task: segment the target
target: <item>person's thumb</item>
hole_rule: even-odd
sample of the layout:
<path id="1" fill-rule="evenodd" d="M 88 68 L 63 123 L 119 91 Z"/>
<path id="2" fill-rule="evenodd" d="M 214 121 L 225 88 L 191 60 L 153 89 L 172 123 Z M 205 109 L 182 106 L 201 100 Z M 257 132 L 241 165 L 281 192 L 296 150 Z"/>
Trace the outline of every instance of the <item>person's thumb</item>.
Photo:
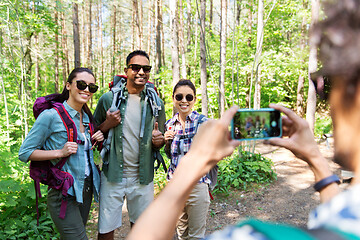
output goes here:
<path id="1" fill-rule="evenodd" d="M 155 122 L 154 129 L 154 131 L 158 131 L 159 130 L 158 127 L 158 122 Z"/>

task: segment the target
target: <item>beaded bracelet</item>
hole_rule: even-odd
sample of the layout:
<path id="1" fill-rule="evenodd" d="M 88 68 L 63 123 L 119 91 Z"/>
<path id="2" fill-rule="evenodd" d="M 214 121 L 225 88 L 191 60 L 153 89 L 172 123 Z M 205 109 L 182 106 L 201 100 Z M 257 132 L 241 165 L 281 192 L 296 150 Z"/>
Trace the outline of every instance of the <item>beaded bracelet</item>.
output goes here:
<path id="1" fill-rule="evenodd" d="M 335 175 L 332 175 L 321 180 L 316 183 L 315 183 L 314 187 L 315 191 L 320 191 L 327 186 L 335 182 L 338 184 L 340 184 L 340 180 L 338 176 L 334 174 Z"/>

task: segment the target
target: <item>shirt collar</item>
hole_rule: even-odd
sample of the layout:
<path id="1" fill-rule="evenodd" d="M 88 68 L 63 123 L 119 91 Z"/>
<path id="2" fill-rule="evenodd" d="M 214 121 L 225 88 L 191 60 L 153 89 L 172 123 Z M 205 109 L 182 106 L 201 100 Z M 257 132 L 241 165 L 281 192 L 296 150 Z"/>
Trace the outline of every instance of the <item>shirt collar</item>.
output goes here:
<path id="1" fill-rule="evenodd" d="M 79 114 L 79 112 L 72 108 L 67 102 L 68 101 L 64 101 L 63 104 L 65 108 L 69 114 L 72 119 L 74 119 L 77 114 Z M 82 108 L 82 112 L 83 120 L 82 118 L 83 123 L 89 124 L 90 120 L 88 116 L 84 111 Z"/>
<path id="2" fill-rule="evenodd" d="M 186 120 L 188 120 L 192 122 L 194 122 L 196 119 L 197 115 L 195 111 L 192 111 L 186 118 Z M 172 122 L 176 123 L 174 122 L 180 122 L 179 118 L 179 114 L 178 112 L 174 115 L 173 119 L 175 120 Z"/>

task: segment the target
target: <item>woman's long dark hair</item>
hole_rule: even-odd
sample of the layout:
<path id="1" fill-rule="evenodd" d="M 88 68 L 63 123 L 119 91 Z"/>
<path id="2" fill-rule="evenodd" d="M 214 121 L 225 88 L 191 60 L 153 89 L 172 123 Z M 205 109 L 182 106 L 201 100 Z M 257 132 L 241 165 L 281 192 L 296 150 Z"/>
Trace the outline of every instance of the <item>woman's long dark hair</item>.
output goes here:
<path id="1" fill-rule="evenodd" d="M 72 71 L 68 77 L 67 82 L 69 82 L 71 84 L 73 80 L 76 76 L 77 74 L 82 72 L 86 72 L 93 76 L 95 80 L 95 77 L 93 73 L 90 69 L 81 67 L 80 67 L 72 70 Z M 58 102 L 63 102 L 69 98 L 69 90 L 68 90 L 65 85 L 64 88 L 61 94 L 60 93 L 57 99 Z M 85 103 L 82 108 L 85 113 L 87 114 L 89 118 L 91 123 L 95 125 L 95 121 L 93 116 L 89 108 L 86 103 Z"/>

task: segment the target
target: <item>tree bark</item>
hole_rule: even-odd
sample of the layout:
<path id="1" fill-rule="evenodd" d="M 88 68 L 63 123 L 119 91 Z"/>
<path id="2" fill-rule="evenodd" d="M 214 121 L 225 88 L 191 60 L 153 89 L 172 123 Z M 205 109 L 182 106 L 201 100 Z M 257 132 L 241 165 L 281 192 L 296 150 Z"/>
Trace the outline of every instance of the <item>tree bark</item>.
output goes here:
<path id="1" fill-rule="evenodd" d="M 299 78 L 298 77 L 297 96 L 296 107 L 298 115 L 303 116 L 304 112 L 303 105 L 303 94 L 304 80 L 304 76 L 301 75 L 302 71 L 300 71 Z M 301 26 L 301 34 L 300 45 L 300 49 L 302 52 L 305 48 L 306 40 L 305 41 L 306 35 L 306 16 L 303 16 L 303 18 Z M 304 60 L 305 59 L 301 59 L 302 64 Z"/>
<path id="2" fill-rule="evenodd" d="M 77 3 L 73 3 L 73 20 L 73 29 L 74 47 L 74 62 L 75 68 L 79 67 L 81 66 L 80 57 L 80 39 L 79 32 L 78 13 L 78 5 Z"/>
<path id="3" fill-rule="evenodd" d="M 89 13 L 88 26 L 88 34 L 87 32 L 88 39 L 88 43 L 87 60 L 87 67 L 91 69 L 92 69 L 92 0 L 89 0 L 88 6 L 89 4 L 89 8 L 88 15 Z"/>
<path id="4" fill-rule="evenodd" d="M 259 109 L 260 107 L 261 95 L 261 68 L 260 61 L 262 52 L 263 36 L 264 23 L 263 19 L 264 9 L 264 4 L 263 0 L 259 0 L 258 3 L 258 15 L 257 36 L 257 43 L 255 59 L 255 70 L 256 68 L 255 77 L 255 82 L 254 103 L 254 109 Z"/>
<path id="5" fill-rule="evenodd" d="M 313 43 L 314 41 L 309 40 L 309 71 L 308 80 L 309 84 L 308 93 L 307 105 L 306 114 L 306 119 L 309 124 L 311 130 L 314 131 L 315 118 L 316 104 L 316 93 L 314 85 L 310 78 L 310 73 L 316 72 L 317 68 L 317 51 L 316 47 Z M 311 3 L 312 3 L 311 10 L 311 24 L 310 28 L 312 28 L 315 23 L 317 23 L 319 16 L 319 0 L 312 0 Z M 310 38 L 312 37 L 310 34 Z"/>
<path id="6" fill-rule="evenodd" d="M 162 55 L 161 32 L 161 26 L 162 22 L 161 13 L 162 1 L 160 0 L 155 0 L 156 2 L 156 17 L 155 15 L 156 21 L 156 42 L 155 40 L 156 48 L 156 60 L 155 65 L 156 69 L 156 73 L 159 73 L 162 66 Z"/>
<path id="7" fill-rule="evenodd" d="M 213 18 L 213 0 L 210 0 L 210 4 L 209 15 L 209 30 L 210 34 L 212 32 Z"/>
<path id="8" fill-rule="evenodd" d="M 206 116 L 208 116 L 208 106 L 207 85 L 207 79 L 206 58 L 206 48 L 205 31 L 206 9 L 206 0 L 201 0 L 200 3 L 200 30 L 201 28 L 200 37 L 200 70 L 201 92 L 201 103 L 202 113 Z"/>
<path id="9" fill-rule="evenodd" d="M 116 29 L 117 23 L 117 6 L 116 0 L 114 0 L 113 5 L 113 18 L 112 35 L 112 43 L 113 47 L 111 57 L 111 70 L 112 76 L 115 76 L 115 70 L 116 66 L 115 65 L 116 47 L 116 37 L 117 33 Z"/>
<path id="10" fill-rule="evenodd" d="M 183 11 L 183 4 L 182 0 L 179 0 L 179 40 L 181 59 L 182 59 L 181 64 L 181 78 L 186 79 L 187 77 L 187 67 L 186 63 L 185 46 L 185 40 L 184 36 L 185 36 L 184 30 Z"/>
<path id="11" fill-rule="evenodd" d="M 170 18 L 171 39 L 171 50 L 172 66 L 173 86 L 179 81 L 180 77 L 179 53 L 178 40 L 178 24 L 177 20 L 178 8 L 178 0 L 172 0 L 169 2 Z"/>
<path id="12" fill-rule="evenodd" d="M 105 86 L 104 71 L 104 65 L 103 58 L 104 60 L 103 45 L 103 35 L 102 30 L 103 32 L 102 23 L 102 0 L 100 0 L 100 1 L 98 5 L 98 22 L 99 26 L 98 31 L 98 35 L 100 39 L 99 50 L 98 49 L 100 56 L 100 77 L 101 87 L 103 87 Z"/>
<path id="13" fill-rule="evenodd" d="M 191 25 L 192 21 L 191 4 L 191 0 L 187 0 L 187 45 L 186 43 L 187 47 L 187 52 L 190 52 L 191 50 L 191 36 L 192 30 Z"/>
<path id="14" fill-rule="evenodd" d="M 219 110 L 220 116 L 222 116 L 225 110 L 225 79 L 226 57 L 226 47 L 227 35 L 226 37 L 227 31 L 227 0 L 221 0 L 221 14 L 220 19 L 221 23 L 220 34 L 220 66 L 219 87 Z"/>
<path id="15" fill-rule="evenodd" d="M 255 0 L 249 0 L 249 6 L 248 23 L 248 35 L 249 33 L 248 41 L 248 47 L 251 47 L 252 39 L 251 37 L 252 33 L 252 22 L 253 14 L 252 10 L 253 6 L 253 1 Z M 251 107 L 250 105 L 249 107 Z"/>
<path id="16" fill-rule="evenodd" d="M 64 11 L 61 11 L 61 33 L 62 57 L 62 70 L 63 80 L 63 84 L 64 86 L 67 80 L 67 76 L 69 75 L 69 60 L 67 42 L 67 35 L 66 22 L 65 18 Z M 62 5 L 62 1 L 60 1 L 61 6 Z"/>
<path id="17" fill-rule="evenodd" d="M 142 10 L 142 1 L 140 0 L 133 0 L 133 13 L 134 21 L 133 19 L 135 30 L 136 35 L 135 37 L 136 41 L 136 45 L 135 48 L 138 49 L 142 49 Z"/>
<path id="18" fill-rule="evenodd" d="M 55 92 L 58 93 L 59 91 L 59 37 L 57 31 L 55 33 L 55 46 L 54 61 L 55 83 Z M 54 20 L 56 25 L 58 25 L 58 14 L 57 5 L 55 2 L 55 13 Z"/>

